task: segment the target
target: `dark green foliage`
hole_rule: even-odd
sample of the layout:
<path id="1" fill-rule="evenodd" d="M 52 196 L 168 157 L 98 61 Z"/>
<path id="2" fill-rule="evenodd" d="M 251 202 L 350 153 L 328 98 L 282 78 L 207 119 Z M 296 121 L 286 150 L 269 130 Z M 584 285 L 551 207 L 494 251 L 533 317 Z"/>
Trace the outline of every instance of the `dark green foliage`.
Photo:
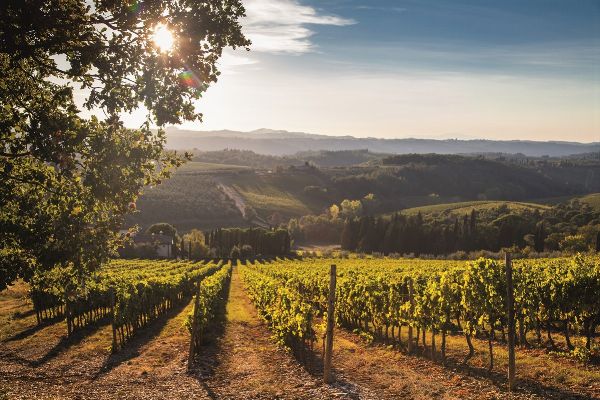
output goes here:
<path id="1" fill-rule="evenodd" d="M 206 244 L 205 236 L 203 232 L 196 229 L 194 229 L 183 236 L 181 240 L 179 250 L 182 258 L 195 259 L 206 258 L 209 254 L 209 250 Z"/>
<path id="2" fill-rule="evenodd" d="M 309 243 L 314 244 L 326 244 L 337 243 L 340 239 L 340 233 L 343 228 L 343 220 L 339 219 L 333 219 L 326 215 L 309 215 L 296 219 L 289 220 L 288 227 L 295 244 Z"/>
<path id="3" fill-rule="evenodd" d="M 177 229 L 170 224 L 168 223 L 156 223 L 151 226 L 147 229 L 146 233 L 153 234 L 162 234 L 175 238 L 178 236 L 177 231 Z"/>
<path id="4" fill-rule="evenodd" d="M 199 152 L 195 150 L 192 160 L 197 161 L 211 163 L 251 167 L 259 169 L 274 169 L 279 166 L 299 165 L 303 164 L 301 160 L 293 157 L 281 157 L 259 154 L 246 150 L 225 149 L 221 151 Z"/>
<path id="5" fill-rule="evenodd" d="M 600 212 L 594 211 L 587 205 L 576 201 L 556 205 L 544 211 L 523 209 L 511 210 L 504 206 L 486 209 L 464 215 L 462 220 L 453 214 L 442 213 L 407 215 L 396 213 L 389 217 L 364 217 L 346 220 L 342 230 L 340 242 L 343 249 L 366 252 L 430 254 L 436 255 L 453 253 L 457 251 L 498 250 L 515 246 L 522 249 L 529 245 L 530 250 L 539 252 L 560 250 L 571 253 L 596 248 L 600 225 L 593 223 L 600 216 Z M 585 223 L 588 219 L 573 219 L 572 215 L 590 214 L 589 223 Z"/>
<path id="6" fill-rule="evenodd" d="M 123 247 L 118 250 L 118 253 L 121 258 L 130 259 L 158 259 L 158 254 L 156 249 L 153 245 L 147 244 L 141 244 L 135 246 L 129 243 L 125 243 Z"/>
<path id="7" fill-rule="evenodd" d="M 260 228 L 249 228 L 245 229 L 237 228 L 231 228 L 229 229 L 218 229 L 211 232 L 206 236 L 207 240 L 207 245 L 214 251 L 216 256 L 237 258 L 241 257 L 268 256 L 277 256 L 288 255 L 291 249 L 290 236 L 287 230 L 282 229 L 272 230 L 268 230 Z"/>
<path id="8" fill-rule="evenodd" d="M 222 170 L 180 171 L 163 185 L 148 190 L 138 203 L 140 212 L 129 221 L 146 226 L 161 221 L 168 221 L 180 230 L 201 229 L 247 225 L 231 200 L 224 196 L 217 186 L 219 181 L 243 190 L 242 196 L 261 218 L 277 225 L 309 213 L 318 214 L 333 204 L 339 204 L 345 199 L 361 199 L 370 193 L 374 194 L 375 201 L 363 204 L 364 212 L 373 215 L 421 205 L 480 200 L 507 200 L 522 201 L 560 196 L 570 197 L 574 194 L 600 190 L 600 181 L 588 180 L 587 187 L 578 176 L 584 168 L 586 175 L 600 176 L 600 163 L 580 165 L 576 160 L 561 164 L 558 160 L 551 164 L 525 163 L 484 159 L 464 156 L 430 155 L 413 155 L 395 156 L 382 164 L 377 159 L 357 167 L 305 167 L 302 159 L 292 161 L 293 168 L 287 164 L 293 157 L 284 158 L 260 155 L 245 151 L 227 150 L 220 152 L 200 153 L 198 160 L 220 163 L 233 163 L 253 166 L 257 171 Z M 576 213 L 571 218 L 589 221 L 590 215 Z M 253 195 L 268 196 L 270 201 L 258 201 Z M 552 169 L 549 173 L 540 173 L 546 167 Z M 333 152 L 339 158 L 345 152 Z M 321 152 L 324 156 L 332 152 Z M 273 219 L 274 214 L 281 218 Z"/>
<path id="9" fill-rule="evenodd" d="M 135 208 L 135 201 L 144 186 L 159 184 L 173 166 L 179 166 L 182 161 L 177 155 L 163 152 L 164 133 L 150 130 L 151 124 L 162 126 L 201 118 L 193 103 L 219 75 L 216 64 L 226 46 L 248 46 L 237 20 L 244 15 L 244 8 L 239 0 L 191 2 L 144 2 L 143 6 L 136 6 L 133 2 L 100 0 L 6 0 L 0 9 L 0 176 L 0 272 L 0 290 L 20 276 L 29 279 L 35 270 L 49 270 L 59 265 L 73 269 L 81 277 L 96 269 L 114 253 L 121 240 L 118 230 L 122 227 L 124 215 Z M 166 25 L 177 37 L 174 48 L 168 53 L 161 53 L 151 39 L 158 23 Z M 148 111 L 146 123 L 138 130 L 124 129 L 121 114 L 134 111 L 141 106 Z M 77 88 L 82 88 L 84 108 L 106 119 L 83 118 L 73 97 Z M 181 85 L 180 74 L 187 71 L 196 75 L 197 85 Z"/>
<path id="10" fill-rule="evenodd" d="M 385 155 L 373 153 L 367 150 L 313 151 L 309 151 L 299 152 L 293 155 L 287 156 L 280 156 L 260 154 L 248 150 L 226 149 L 219 151 L 198 152 L 194 149 L 193 161 L 232 165 L 245 166 L 261 169 L 274 169 L 278 167 L 301 166 L 308 162 L 313 165 L 324 167 L 333 167 L 357 165 L 368 161 L 377 160 L 385 157 Z M 232 144 L 235 140 L 236 139 L 232 139 Z"/>

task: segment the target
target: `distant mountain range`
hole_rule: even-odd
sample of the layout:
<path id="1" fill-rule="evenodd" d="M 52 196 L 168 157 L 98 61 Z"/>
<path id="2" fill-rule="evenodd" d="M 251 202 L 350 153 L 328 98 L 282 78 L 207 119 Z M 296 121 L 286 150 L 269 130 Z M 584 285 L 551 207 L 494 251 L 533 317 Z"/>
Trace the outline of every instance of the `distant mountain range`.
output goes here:
<path id="1" fill-rule="evenodd" d="M 167 131 L 167 147 L 171 149 L 197 149 L 203 151 L 212 151 L 226 149 L 250 150 L 260 154 L 279 155 L 291 155 L 301 151 L 322 150 L 352 150 L 367 149 L 371 152 L 393 154 L 426 153 L 451 154 L 484 153 L 497 153 L 522 154 L 535 157 L 547 156 L 558 157 L 586 153 L 600 152 L 600 143 L 582 143 L 563 141 L 550 141 L 546 142 L 513 140 L 507 141 L 474 139 L 468 140 L 448 139 L 444 140 L 408 138 L 404 139 L 359 138 L 348 136 L 331 136 L 281 130 L 261 129 L 249 132 L 225 130 L 215 131 L 193 131 L 169 127 Z"/>

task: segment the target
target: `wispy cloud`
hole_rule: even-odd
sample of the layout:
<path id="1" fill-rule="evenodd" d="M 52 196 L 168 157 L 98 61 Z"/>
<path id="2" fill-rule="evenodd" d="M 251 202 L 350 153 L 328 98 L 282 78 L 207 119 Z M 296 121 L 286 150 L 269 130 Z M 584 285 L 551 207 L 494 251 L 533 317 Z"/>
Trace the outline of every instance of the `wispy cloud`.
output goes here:
<path id="1" fill-rule="evenodd" d="M 234 50 L 230 49 L 226 49 L 223 53 L 221 57 L 218 62 L 220 73 L 228 75 L 237 74 L 240 67 L 256 64 L 259 62 L 255 59 L 250 57 L 248 53 L 241 49 Z"/>
<path id="2" fill-rule="evenodd" d="M 363 5 L 359 5 L 355 7 L 357 10 L 361 10 L 378 11 L 388 12 L 390 11 L 400 13 L 407 11 L 407 9 L 403 7 L 387 7 L 381 6 Z"/>
<path id="3" fill-rule="evenodd" d="M 295 0 L 246 0 L 244 4 L 248 15 L 243 22 L 244 32 L 252 41 L 252 50 L 258 52 L 277 53 L 300 54 L 314 51 L 315 45 L 311 40 L 311 36 L 315 33 L 307 26 L 314 25 L 344 26 L 354 24 L 354 20 L 349 19 L 338 16 L 321 13 L 315 8 L 301 4 Z"/>

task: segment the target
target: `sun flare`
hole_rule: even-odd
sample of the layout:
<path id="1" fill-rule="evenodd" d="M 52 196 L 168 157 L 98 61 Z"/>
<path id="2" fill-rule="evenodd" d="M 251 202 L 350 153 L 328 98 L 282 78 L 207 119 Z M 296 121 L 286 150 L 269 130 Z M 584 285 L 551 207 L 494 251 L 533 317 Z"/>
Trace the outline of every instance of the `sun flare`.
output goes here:
<path id="1" fill-rule="evenodd" d="M 158 48 L 162 52 L 167 52 L 171 50 L 173 46 L 175 40 L 173 35 L 166 25 L 162 24 L 158 24 L 154 29 L 153 36 L 152 34 L 152 39 L 154 43 Z"/>

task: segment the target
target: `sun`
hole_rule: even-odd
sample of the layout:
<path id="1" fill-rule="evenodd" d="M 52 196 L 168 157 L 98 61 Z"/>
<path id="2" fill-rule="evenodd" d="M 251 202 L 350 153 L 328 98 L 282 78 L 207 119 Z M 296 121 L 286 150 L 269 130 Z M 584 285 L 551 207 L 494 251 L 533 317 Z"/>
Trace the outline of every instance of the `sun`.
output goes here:
<path id="1" fill-rule="evenodd" d="M 171 50 L 174 44 L 175 40 L 173 35 L 166 25 L 162 24 L 158 24 L 154 29 L 152 36 L 152 39 L 154 43 L 158 48 L 162 52 L 167 52 Z"/>

